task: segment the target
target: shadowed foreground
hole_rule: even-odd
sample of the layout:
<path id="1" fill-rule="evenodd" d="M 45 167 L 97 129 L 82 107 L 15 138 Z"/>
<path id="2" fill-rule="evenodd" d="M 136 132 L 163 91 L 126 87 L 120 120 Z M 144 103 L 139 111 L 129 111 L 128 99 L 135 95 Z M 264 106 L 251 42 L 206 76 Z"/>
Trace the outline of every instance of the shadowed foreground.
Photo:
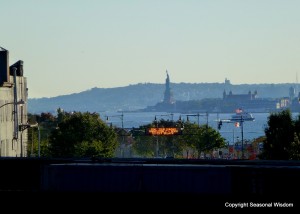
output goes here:
<path id="1" fill-rule="evenodd" d="M 0 192 L 8 202 L 21 201 L 28 203 L 32 202 L 47 206 L 49 210 L 60 205 L 70 209 L 81 208 L 109 207 L 114 208 L 123 208 L 136 210 L 137 206 L 143 206 L 148 210 L 164 209 L 187 210 L 197 207 L 225 208 L 225 204 L 236 204 L 240 206 L 244 203 L 254 202 L 259 203 L 272 203 L 276 202 L 293 204 L 294 209 L 299 206 L 298 194 L 300 190 L 300 162 L 294 161 L 259 161 L 237 160 L 192 160 L 170 159 L 98 159 L 88 160 L 60 159 L 14 158 L 1 158 L 0 163 L 1 170 L 0 183 Z"/>

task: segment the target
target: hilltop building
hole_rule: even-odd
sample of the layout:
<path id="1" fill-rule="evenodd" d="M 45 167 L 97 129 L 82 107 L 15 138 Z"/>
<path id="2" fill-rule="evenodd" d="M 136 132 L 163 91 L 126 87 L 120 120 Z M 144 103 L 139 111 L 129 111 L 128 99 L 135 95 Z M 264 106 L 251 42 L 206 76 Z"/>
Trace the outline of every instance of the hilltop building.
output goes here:
<path id="1" fill-rule="evenodd" d="M 20 60 L 13 64 L 14 65 L 9 66 L 9 51 L 1 47 L 0 48 L 0 122 L 0 157 L 22 157 L 26 156 L 28 135 L 27 130 L 28 126 L 27 121 L 27 102 L 28 98 L 27 83 L 27 79 L 23 75 L 23 61 Z"/>

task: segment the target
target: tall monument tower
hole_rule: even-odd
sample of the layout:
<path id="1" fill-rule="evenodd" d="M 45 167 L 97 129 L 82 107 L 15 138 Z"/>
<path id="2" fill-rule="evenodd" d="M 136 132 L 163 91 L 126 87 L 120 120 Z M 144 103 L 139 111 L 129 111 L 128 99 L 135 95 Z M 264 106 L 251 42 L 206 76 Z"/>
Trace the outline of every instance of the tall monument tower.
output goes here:
<path id="1" fill-rule="evenodd" d="M 167 70 L 166 69 L 167 79 L 166 77 L 165 87 L 164 98 L 163 103 L 171 104 L 174 103 L 173 93 L 172 92 L 170 86 L 170 80 L 169 75 Z"/>

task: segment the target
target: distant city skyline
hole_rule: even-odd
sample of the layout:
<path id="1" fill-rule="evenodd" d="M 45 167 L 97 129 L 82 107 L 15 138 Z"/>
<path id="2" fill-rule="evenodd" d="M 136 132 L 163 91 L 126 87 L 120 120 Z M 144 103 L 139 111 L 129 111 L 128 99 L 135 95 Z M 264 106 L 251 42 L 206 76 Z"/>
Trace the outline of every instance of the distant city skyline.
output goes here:
<path id="1" fill-rule="evenodd" d="M 93 0 L 46 0 L 42 1 L 34 0 L 19 1 L 15 0 L 1 0 L 0 24 L 1 28 L 0 46 L 9 51 L 9 65 L 19 60 L 24 61 L 24 76 L 27 77 L 29 98 L 53 97 L 81 92 L 95 87 L 102 88 L 121 87 L 141 83 L 165 83 L 166 69 L 171 77 L 171 83 L 205 83 L 224 82 L 226 78 L 233 84 L 290 83 L 298 83 L 300 47 L 300 12 L 300 0 L 221 0 L 217 1 L 205 0 L 133 0 L 115 1 Z"/>

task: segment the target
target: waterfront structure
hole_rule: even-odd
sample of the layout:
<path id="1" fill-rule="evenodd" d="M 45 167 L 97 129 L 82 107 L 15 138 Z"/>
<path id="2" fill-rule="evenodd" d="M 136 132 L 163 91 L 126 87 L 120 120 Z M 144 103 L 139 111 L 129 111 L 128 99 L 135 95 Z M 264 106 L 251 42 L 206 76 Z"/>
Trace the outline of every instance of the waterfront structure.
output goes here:
<path id="1" fill-rule="evenodd" d="M 223 100 L 226 101 L 247 101 L 257 99 L 257 92 L 256 90 L 253 94 L 250 90 L 247 94 L 233 94 L 231 90 L 228 94 L 227 94 L 225 90 L 224 89 L 223 96 Z"/>
<path id="2" fill-rule="evenodd" d="M 219 107 L 221 112 L 230 112 L 237 108 L 241 108 L 245 109 L 250 112 L 268 112 L 276 110 L 276 106 L 278 102 L 278 99 L 271 99 L 263 98 L 263 99 L 258 97 L 258 93 L 256 90 L 252 93 L 250 90 L 248 93 L 242 94 L 235 94 L 231 91 L 230 90 L 228 94 L 224 89 L 223 94 L 223 98 L 221 102 Z"/>
<path id="3" fill-rule="evenodd" d="M 28 128 L 27 119 L 27 102 L 28 98 L 27 79 L 23 75 L 23 62 L 24 61 L 20 60 L 13 64 L 14 65 L 9 66 L 9 51 L 1 47 L 0 48 L 0 157 L 26 157 L 28 133 L 27 128 Z"/>

